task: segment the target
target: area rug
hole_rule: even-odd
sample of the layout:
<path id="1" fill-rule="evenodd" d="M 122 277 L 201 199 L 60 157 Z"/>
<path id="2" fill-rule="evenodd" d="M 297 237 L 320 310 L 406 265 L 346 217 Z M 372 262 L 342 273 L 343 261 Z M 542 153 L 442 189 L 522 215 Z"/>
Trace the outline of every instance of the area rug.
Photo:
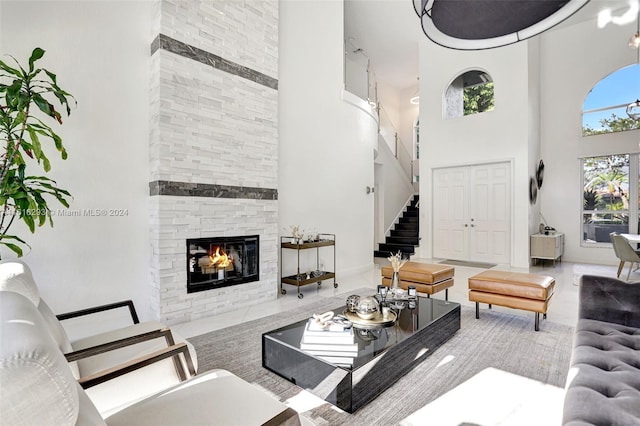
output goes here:
<path id="1" fill-rule="evenodd" d="M 446 259 L 437 263 L 443 264 L 447 264 L 457 266 L 463 266 L 487 269 L 497 266 L 498 264 L 492 263 L 465 261 Z"/>
<path id="2" fill-rule="evenodd" d="M 353 414 L 342 412 L 326 402 L 302 414 L 317 425 L 389 425 L 398 424 L 409 416 L 486 369 L 494 368 L 546 384 L 563 387 L 566 379 L 570 359 L 573 328 L 542 320 L 539 333 L 534 331 L 533 315 L 515 315 L 483 310 L 480 319 L 476 319 L 473 308 L 463 306 L 461 313 L 461 329 L 432 355 L 369 404 Z M 263 368 L 261 364 L 261 334 L 343 304 L 345 298 L 336 297 L 320 300 L 292 310 L 194 337 L 189 339 L 197 351 L 200 372 L 220 368 L 229 370 L 245 380 L 266 390 L 284 402 L 298 396 L 303 390 Z M 461 402 L 457 408 L 462 409 L 465 402 Z"/>

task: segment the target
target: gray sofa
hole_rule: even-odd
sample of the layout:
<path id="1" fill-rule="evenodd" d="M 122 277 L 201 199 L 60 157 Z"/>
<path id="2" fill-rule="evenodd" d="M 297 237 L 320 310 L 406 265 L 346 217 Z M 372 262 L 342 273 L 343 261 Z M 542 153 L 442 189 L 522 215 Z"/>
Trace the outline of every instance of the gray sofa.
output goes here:
<path id="1" fill-rule="evenodd" d="M 628 283 L 614 278 L 586 275 L 581 277 L 579 299 L 579 317 L 574 337 L 571 365 L 567 380 L 566 394 L 564 404 L 563 425 L 640 425 L 640 283 Z"/>

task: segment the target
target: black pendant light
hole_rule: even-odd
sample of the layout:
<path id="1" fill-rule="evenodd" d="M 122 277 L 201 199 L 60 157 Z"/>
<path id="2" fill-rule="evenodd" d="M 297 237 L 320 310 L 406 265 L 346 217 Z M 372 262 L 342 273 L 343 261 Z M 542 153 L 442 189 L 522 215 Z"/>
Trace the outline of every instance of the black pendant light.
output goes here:
<path id="1" fill-rule="evenodd" d="M 414 9 L 420 18 L 423 30 L 427 37 L 439 45 L 450 48 L 464 50 L 476 50 L 493 48 L 518 42 L 539 34 L 567 19 L 586 4 L 589 0 L 413 0 Z"/>

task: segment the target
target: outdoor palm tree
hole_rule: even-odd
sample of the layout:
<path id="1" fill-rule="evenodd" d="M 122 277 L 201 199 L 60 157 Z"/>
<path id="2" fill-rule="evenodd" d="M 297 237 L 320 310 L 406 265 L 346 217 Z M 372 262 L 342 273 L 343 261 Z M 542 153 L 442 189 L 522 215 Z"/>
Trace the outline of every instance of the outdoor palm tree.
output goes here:
<path id="1" fill-rule="evenodd" d="M 599 158 L 591 164 L 588 164 L 585 180 L 584 191 L 593 191 L 599 193 L 601 202 L 604 202 L 603 209 L 609 210 L 628 209 L 629 205 L 629 194 L 622 188 L 628 184 L 628 156 L 621 155 L 619 156 L 603 157 Z M 620 198 L 622 206 L 615 204 L 616 193 Z M 609 196 L 603 197 L 604 193 Z"/>

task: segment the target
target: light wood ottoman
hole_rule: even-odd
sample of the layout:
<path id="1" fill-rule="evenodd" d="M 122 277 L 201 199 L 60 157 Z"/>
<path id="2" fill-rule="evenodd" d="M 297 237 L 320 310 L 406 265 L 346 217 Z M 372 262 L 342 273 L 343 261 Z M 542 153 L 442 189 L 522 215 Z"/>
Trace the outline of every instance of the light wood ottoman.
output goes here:
<path id="1" fill-rule="evenodd" d="M 554 292 L 555 278 L 534 274 L 500 271 L 487 270 L 468 278 L 469 294 L 469 300 L 476 302 L 476 318 L 479 318 L 479 303 L 488 303 L 490 309 L 492 304 L 516 309 L 520 309 L 535 312 L 535 330 L 539 331 L 539 314 L 543 313 L 543 318 L 546 318 L 547 309 Z"/>
<path id="2" fill-rule="evenodd" d="M 429 264 L 409 261 L 402 266 L 399 272 L 400 285 L 403 289 L 407 290 L 409 286 L 414 286 L 418 292 L 427 294 L 427 297 L 440 291 L 445 290 L 445 300 L 448 300 L 448 288 L 453 286 L 454 267 L 447 265 Z M 382 284 L 390 287 L 394 269 L 390 266 L 385 266 L 381 268 L 382 280 Z"/>

